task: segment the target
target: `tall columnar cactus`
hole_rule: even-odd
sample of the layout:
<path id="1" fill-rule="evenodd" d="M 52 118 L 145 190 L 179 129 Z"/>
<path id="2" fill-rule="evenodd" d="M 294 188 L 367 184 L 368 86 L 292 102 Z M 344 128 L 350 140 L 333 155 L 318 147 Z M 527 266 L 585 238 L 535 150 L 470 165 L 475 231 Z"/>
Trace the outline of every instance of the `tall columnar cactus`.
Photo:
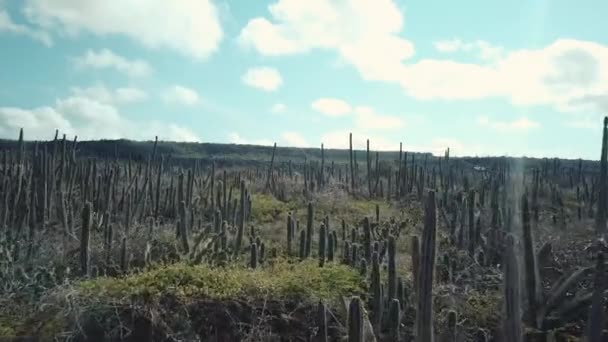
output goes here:
<path id="1" fill-rule="evenodd" d="M 390 341 L 395 342 L 400 342 L 400 332 L 401 316 L 401 312 L 400 303 L 398 299 L 391 299 L 389 306 L 389 320 L 388 318 L 389 326 L 389 331 Z"/>
<path id="2" fill-rule="evenodd" d="M 244 230 L 244 226 L 246 214 L 246 204 L 247 206 L 246 200 L 245 181 L 241 179 L 240 188 L 240 204 L 238 220 L 238 227 L 236 239 L 235 244 L 235 254 L 239 254 L 241 247 L 243 238 Z"/>
<path id="3" fill-rule="evenodd" d="M 355 192 L 353 191 L 356 189 L 355 174 L 354 167 L 353 152 L 352 133 L 349 133 L 349 147 L 350 167 L 350 175 L 351 187 L 351 191 Z"/>
<path id="4" fill-rule="evenodd" d="M 294 235 L 293 226 L 293 220 L 292 215 L 290 212 L 287 217 L 287 257 L 291 256 L 292 250 L 293 233 Z"/>
<path id="5" fill-rule="evenodd" d="M 319 267 L 323 267 L 325 263 L 326 258 L 327 242 L 326 228 L 324 224 L 323 223 L 320 227 L 319 232 L 319 243 L 318 247 Z"/>
<path id="6" fill-rule="evenodd" d="M 397 282 L 396 284 L 397 279 L 396 268 L 396 240 L 394 236 L 389 236 L 388 241 L 388 299 L 390 300 L 395 299 L 397 294 L 396 292 Z"/>
<path id="7" fill-rule="evenodd" d="M 469 256 L 474 257 L 477 239 L 476 236 L 474 208 L 475 210 L 475 191 L 470 189 L 468 196 L 468 221 L 469 225 L 468 230 L 468 242 L 469 244 L 468 246 Z"/>
<path id="8" fill-rule="evenodd" d="M 358 297 L 353 297 L 350 302 L 348 316 L 348 342 L 364 342 L 363 309 L 362 300 Z"/>
<path id="9" fill-rule="evenodd" d="M 370 144 L 369 139 L 367 139 L 366 158 L 367 170 L 368 190 L 369 197 L 371 198 L 373 197 L 372 182 L 372 172 L 371 163 L 370 148 Z"/>
<path id="10" fill-rule="evenodd" d="M 372 236 L 370 222 L 368 217 L 365 217 L 363 223 L 364 236 L 363 243 L 363 247 L 366 260 L 370 260 L 372 252 Z"/>
<path id="11" fill-rule="evenodd" d="M 530 215 L 527 195 L 525 193 L 522 197 L 522 221 L 523 243 L 524 251 L 525 273 L 526 295 L 528 303 L 528 320 L 530 325 L 537 328 L 539 327 L 539 322 L 537 322 L 537 315 L 539 308 L 539 289 L 538 272 L 536 258 L 536 254 L 534 250 L 534 241 L 530 221 Z"/>
<path id="12" fill-rule="evenodd" d="M 250 254 L 250 266 L 252 269 L 256 269 L 258 264 L 258 246 L 256 243 L 252 243 L 251 245 Z"/>
<path id="13" fill-rule="evenodd" d="M 125 235 L 122 239 L 121 247 L 120 264 L 122 273 L 124 274 L 128 273 L 129 263 L 127 252 L 127 238 Z"/>
<path id="14" fill-rule="evenodd" d="M 592 296 L 592 302 L 589 314 L 587 326 L 586 339 L 587 342 L 599 342 L 603 341 L 602 334 L 603 336 L 603 328 L 605 323 L 604 292 L 606 288 L 605 279 L 605 272 L 604 255 L 600 252 L 598 255 L 596 264 L 594 284 L 594 288 Z"/>
<path id="15" fill-rule="evenodd" d="M 607 216 L 606 212 L 608 203 L 608 117 L 605 116 L 603 126 L 602 148 L 601 153 L 600 168 L 599 187 L 599 196 L 597 204 L 596 225 L 596 233 L 604 233 L 606 230 L 606 222 Z"/>
<path id="16" fill-rule="evenodd" d="M 414 234 L 411 238 L 411 257 L 412 275 L 414 287 L 417 290 L 419 276 L 420 260 L 420 246 L 419 237 Z"/>
<path id="17" fill-rule="evenodd" d="M 185 201 L 181 201 L 179 204 L 179 212 L 180 216 L 179 225 L 179 233 L 183 251 L 185 253 L 189 253 L 188 233 L 187 230 L 187 221 L 186 206 Z"/>
<path id="18" fill-rule="evenodd" d="M 89 275 L 90 267 L 89 263 L 90 263 L 89 247 L 90 241 L 90 231 L 92 222 L 92 204 L 88 201 L 84 206 L 82 213 L 82 223 L 80 243 L 80 257 L 81 271 L 83 276 L 88 277 Z"/>
<path id="19" fill-rule="evenodd" d="M 300 232 L 299 251 L 299 256 L 300 260 L 304 260 L 306 257 L 306 232 L 305 230 L 301 230 Z"/>
<path id="20" fill-rule="evenodd" d="M 323 302 L 319 302 L 318 307 L 318 324 L 319 328 L 317 333 L 317 337 L 316 341 L 321 342 L 329 342 L 328 337 L 327 314 L 327 310 L 325 305 Z"/>
<path id="21" fill-rule="evenodd" d="M 306 237 L 306 257 L 310 257 L 312 249 L 313 228 L 314 214 L 314 210 L 312 202 L 308 202 L 307 212 L 307 216 Z"/>
<path id="22" fill-rule="evenodd" d="M 329 234 L 328 238 L 327 260 L 332 263 L 334 260 L 336 244 L 335 234 L 335 230 L 334 232 Z"/>
<path id="23" fill-rule="evenodd" d="M 448 312 L 447 319 L 447 334 L 446 332 L 447 341 L 445 342 L 456 342 L 457 340 L 457 315 L 456 311 L 451 310 Z"/>
<path id="24" fill-rule="evenodd" d="M 378 252 L 374 252 L 371 259 L 372 266 L 370 281 L 370 306 L 372 310 L 373 315 L 374 327 L 377 333 L 380 331 L 380 326 L 382 321 L 383 309 L 383 301 L 380 270 L 380 265 Z"/>
<path id="25" fill-rule="evenodd" d="M 507 235 L 505 245 L 505 251 L 503 263 L 504 276 L 503 291 L 504 310 L 503 317 L 503 327 L 504 341 L 521 342 L 523 341 L 521 317 L 520 290 L 520 283 L 519 268 L 517 260 L 517 253 L 515 247 L 515 238 L 511 235 Z"/>
<path id="26" fill-rule="evenodd" d="M 420 260 L 420 264 L 417 295 L 418 299 L 416 321 L 416 342 L 434 342 L 432 289 L 433 283 L 436 252 L 436 223 L 437 222 L 435 192 L 429 191 L 425 207 L 424 230 L 423 230 Z"/>

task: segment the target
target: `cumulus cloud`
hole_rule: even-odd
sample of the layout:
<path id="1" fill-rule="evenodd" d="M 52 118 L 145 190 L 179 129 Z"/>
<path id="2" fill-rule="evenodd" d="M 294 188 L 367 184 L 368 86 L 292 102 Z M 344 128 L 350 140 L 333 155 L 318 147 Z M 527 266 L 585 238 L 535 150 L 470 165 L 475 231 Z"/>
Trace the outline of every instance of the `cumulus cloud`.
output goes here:
<path id="1" fill-rule="evenodd" d="M 23 10 L 28 21 L 44 30 L 50 30 L 71 36 L 84 32 L 101 36 L 112 35 L 121 35 L 126 36 L 148 48 L 167 48 L 172 49 L 184 55 L 200 59 L 204 59 L 217 50 L 223 36 L 217 9 L 211 0 L 185 0 L 175 1 L 153 0 L 142 1 L 138 0 L 110 1 L 86 0 L 24 0 Z"/>
<path id="2" fill-rule="evenodd" d="M 200 97 L 198 93 L 193 89 L 183 86 L 179 85 L 175 85 L 165 89 L 162 95 L 162 98 L 165 103 L 174 104 L 178 104 L 188 106 L 192 106 L 198 104 L 200 101 Z"/>
<path id="3" fill-rule="evenodd" d="M 354 123 L 356 128 L 363 130 L 394 130 L 404 128 L 404 122 L 400 117 L 384 115 L 377 113 L 373 107 L 367 106 L 358 106 L 354 107 L 346 101 L 333 98 L 320 98 L 311 103 L 311 108 L 314 110 L 325 115 L 335 117 L 354 115 Z"/>
<path id="4" fill-rule="evenodd" d="M 320 98 L 311 103 L 311 108 L 314 110 L 325 115 L 334 117 L 347 115 L 352 112 L 352 108 L 349 103 L 340 99 L 330 98 Z"/>
<path id="5" fill-rule="evenodd" d="M 135 121 L 130 119 L 116 108 L 110 98 L 100 99 L 93 97 L 82 89 L 74 91 L 72 95 L 65 98 L 57 99 L 54 105 L 27 109 L 12 107 L 0 107 L 0 137 L 13 138 L 20 128 L 24 128 L 27 139 L 51 139 L 56 129 L 65 134 L 72 136 L 77 135 L 81 140 L 102 139 L 116 139 L 123 138 L 139 140 L 147 140 L 158 135 L 160 139 L 176 141 L 199 141 L 197 135 L 189 129 L 172 123 L 153 121 Z M 109 92 L 115 94 L 119 93 L 117 90 Z"/>
<path id="6" fill-rule="evenodd" d="M 326 0 L 303 1 L 297 0 L 280 0 L 268 6 L 270 17 L 259 17 L 251 19 L 241 31 L 239 40 L 243 46 L 251 47 L 261 54 L 269 56 L 289 55 L 318 49 L 335 51 L 347 63 L 355 66 L 364 79 L 377 80 L 385 80 L 394 78 L 390 73 L 400 66 L 403 61 L 413 55 L 414 49 L 411 42 L 399 36 L 403 26 L 403 18 L 396 4 L 390 0 L 367 1 L 355 0 L 336 1 Z"/>
<path id="7" fill-rule="evenodd" d="M 415 62 L 408 61 L 415 51 L 412 43 L 401 37 L 404 18 L 393 0 L 373 1 L 347 0 L 343 1 L 317 0 L 311 1 L 279 0 L 268 6 L 268 16 L 253 18 L 241 31 L 239 39 L 241 44 L 267 56 L 291 55 L 316 50 L 327 50 L 335 52 L 344 63 L 353 66 L 364 80 L 382 81 L 399 84 L 409 96 L 419 99 L 471 100 L 492 97 L 506 99 L 517 106 L 538 105 L 549 105 L 560 111 L 574 111 L 586 107 L 602 108 L 606 100 L 600 95 L 608 93 L 608 47 L 597 43 L 570 39 L 560 39 L 545 47 L 507 51 L 501 47 L 485 41 L 464 42 L 459 40 L 440 41 L 435 44 L 437 49 L 445 53 L 458 51 L 473 52 L 479 56 L 481 63 L 464 63 L 443 59 L 422 58 Z"/>
<path id="8" fill-rule="evenodd" d="M 480 116 L 477 121 L 479 125 L 497 130 L 499 131 L 506 132 L 522 133 L 534 129 L 539 128 L 540 124 L 525 117 L 520 118 L 512 121 L 495 121 L 491 120 L 488 116 Z"/>
<path id="9" fill-rule="evenodd" d="M 603 98 L 596 95 L 608 93 L 608 47 L 596 43 L 562 39 L 544 48 L 532 50 L 516 50 L 510 52 L 491 65 L 485 65 L 461 63 L 445 60 L 423 60 L 405 67 L 404 77 L 400 82 L 407 94 L 420 99 L 433 99 L 466 100 L 494 97 L 507 98 L 513 105 L 549 105 L 560 111 L 571 111 L 585 106 L 598 107 L 602 105 Z"/>
<path id="10" fill-rule="evenodd" d="M 51 36 L 47 33 L 43 31 L 35 29 L 25 25 L 15 23 L 11 18 L 8 12 L 4 10 L 0 10 L 0 32 L 7 32 L 11 34 L 25 36 L 35 40 L 49 47 L 52 46 L 53 42 Z"/>
<path id="11" fill-rule="evenodd" d="M 505 50 L 503 47 L 494 45 L 488 42 L 482 40 L 478 40 L 470 42 L 465 42 L 459 39 L 453 39 L 449 40 L 443 40 L 435 42 L 434 45 L 437 51 L 444 53 L 462 52 L 473 53 L 479 58 L 483 60 L 490 61 L 495 60 L 503 56 Z"/>
<path id="12" fill-rule="evenodd" d="M 242 76 L 242 80 L 246 85 L 266 91 L 271 92 L 276 91 L 283 83 L 282 77 L 278 70 L 270 67 L 259 67 L 250 69 Z"/>
<path id="13" fill-rule="evenodd" d="M 71 92 L 75 97 L 92 98 L 102 103 L 119 104 L 140 102 L 147 99 L 148 97 L 147 93 L 138 88 L 130 87 L 121 87 L 114 89 L 110 89 L 102 85 L 95 85 L 87 88 L 75 87 L 71 87 Z"/>
<path id="14" fill-rule="evenodd" d="M 108 49 L 103 49 L 98 51 L 88 50 L 84 55 L 76 57 L 74 61 L 76 67 L 82 69 L 88 68 L 91 69 L 113 69 L 131 77 L 141 77 L 149 75 L 151 73 L 152 69 L 146 61 L 139 59 L 131 60 L 119 55 Z"/>

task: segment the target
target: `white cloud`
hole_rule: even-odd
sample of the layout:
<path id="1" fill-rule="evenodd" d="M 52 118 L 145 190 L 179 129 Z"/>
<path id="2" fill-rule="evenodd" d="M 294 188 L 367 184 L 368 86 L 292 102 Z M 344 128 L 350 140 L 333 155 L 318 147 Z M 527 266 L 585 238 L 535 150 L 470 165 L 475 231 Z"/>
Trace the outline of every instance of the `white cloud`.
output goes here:
<path id="1" fill-rule="evenodd" d="M 295 147 L 310 147 L 309 143 L 306 140 L 302 135 L 296 132 L 288 131 L 282 133 L 281 137 L 283 141 L 286 146 Z"/>
<path id="2" fill-rule="evenodd" d="M 245 145 L 252 145 L 271 146 L 274 144 L 272 141 L 265 139 L 247 139 L 240 136 L 239 134 L 235 132 L 231 132 L 228 136 L 229 142 L 234 144 Z"/>
<path id="3" fill-rule="evenodd" d="M 351 113 L 352 109 L 351 105 L 344 101 L 340 99 L 330 98 L 319 98 L 312 103 L 311 106 L 312 109 L 318 112 L 328 116 L 334 116 L 334 117 L 347 115 L 347 114 Z"/>
<path id="4" fill-rule="evenodd" d="M 162 97 L 164 102 L 172 104 L 174 103 L 189 106 L 197 105 L 200 101 L 200 97 L 198 93 L 193 89 L 183 86 L 179 85 L 175 85 L 168 88 L 163 92 Z"/>
<path id="5" fill-rule="evenodd" d="M 549 105 L 560 111 L 574 111 L 584 107 L 603 108 L 607 100 L 600 95 L 608 93 L 608 47 L 596 43 L 563 38 L 543 48 L 506 51 L 501 47 L 485 41 L 462 42 L 458 40 L 438 42 L 437 48 L 445 52 L 462 50 L 476 53 L 483 63 L 462 63 L 444 59 L 421 59 L 416 62 L 407 62 L 414 52 L 413 44 L 400 36 L 403 26 L 403 16 L 393 0 L 372 1 L 350 0 L 339 1 L 321 0 L 302 1 L 296 0 L 279 0 L 268 6 L 269 16 L 254 18 L 241 30 L 240 42 L 266 56 L 289 55 L 317 50 L 329 50 L 336 53 L 344 64 L 353 66 L 364 80 L 382 81 L 400 84 L 408 95 L 420 99 L 470 100 L 493 97 L 506 99 L 517 106 L 538 105 Z"/>
<path id="6" fill-rule="evenodd" d="M 444 53 L 451 53 L 460 51 L 470 53 L 475 53 L 481 60 L 491 61 L 495 60 L 503 56 L 505 51 L 503 47 L 497 46 L 482 40 L 478 40 L 471 42 L 464 42 L 458 39 L 453 39 L 449 40 L 444 40 L 435 42 L 434 45 L 437 51 Z"/>
<path id="7" fill-rule="evenodd" d="M 355 121 L 355 125 L 358 129 L 366 131 L 383 130 L 394 130 L 404 128 L 404 123 L 402 119 L 398 117 L 378 114 L 375 109 L 369 106 L 358 106 L 354 108 L 347 102 L 339 99 L 329 98 L 321 98 L 314 101 L 311 105 L 312 109 L 325 115 L 336 117 L 354 114 Z"/>
<path id="8" fill-rule="evenodd" d="M 122 87 L 115 89 L 109 89 L 102 85 L 96 85 L 94 86 L 85 88 L 77 87 L 71 87 L 71 93 L 77 97 L 81 97 L 92 98 L 102 103 L 118 104 L 123 103 L 133 103 L 140 102 L 147 99 L 148 95 L 141 89 L 132 87 Z"/>
<path id="9" fill-rule="evenodd" d="M 86 31 L 100 36 L 111 35 L 124 35 L 149 48 L 170 48 L 182 54 L 203 60 L 217 50 L 223 36 L 217 9 L 211 0 L 182 0 L 178 1 L 148 0 L 101 1 L 95 0 L 25 0 L 24 13 L 30 22 L 44 29 L 49 29 L 72 36 Z"/>
<path id="10" fill-rule="evenodd" d="M 372 130 L 396 130 L 400 129 L 404 127 L 404 123 L 402 119 L 398 117 L 381 115 L 375 112 L 375 111 L 372 107 L 364 106 L 360 106 L 355 108 L 356 120 L 356 126 L 361 129 Z"/>
<path id="11" fill-rule="evenodd" d="M 438 98 L 456 100 L 495 97 L 505 98 L 515 105 L 549 105 L 560 111 L 575 111 L 584 108 L 603 108 L 606 104 L 604 94 L 608 93 L 608 47 L 596 43 L 562 39 L 542 49 L 512 51 L 489 66 L 453 62 L 444 60 L 424 60 L 405 67 L 405 77 L 400 83 L 409 95 L 423 99 L 434 99 Z"/>
<path id="12" fill-rule="evenodd" d="M 480 116 L 477 121 L 479 125 L 491 128 L 499 131 L 506 132 L 526 132 L 533 129 L 539 128 L 540 124 L 525 117 L 520 118 L 512 121 L 492 121 L 489 117 L 485 116 Z"/>
<path id="13" fill-rule="evenodd" d="M 286 108 L 287 108 L 285 104 L 281 103 L 275 103 L 271 108 L 271 112 L 276 114 L 285 112 Z"/>
<path id="14" fill-rule="evenodd" d="M 249 69 L 242 77 L 242 81 L 247 85 L 256 88 L 269 92 L 276 91 L 283 83 L 281 75 L 276 69 L 268 67 L 258 67 Z"/>
<path id="15" fill-rule="evenodd" d="M 75 58 L 75 64 L 77 68 L 107 69 L 110 68 L 118 71 L 132 77 L 141 77 L 149 75 L 152 70 L 148 63 L 140 59 L 130 60 L 122 56 L 116 54 L 112 51 L 108 49 L 103 49 L 99 51 L 88 50 L 84 55 Z"/>
<path id="16" fill-rule="evenodd" d="M 396 4 L 390 0 L 365 1 L 359 0 L 346 0 L 342 1 L 320 0 L 303 1 L 299 0 L 280 0 L 268 6 L 270 19 L 259 17 L 250 20 L 241 31 L 239 38 L 242 45 L 251 47 L 261 54 L 269 56 L 276 56 L 307 52 L 316 49 L 333 50 L 347 63 L 355 66 L 365 80 L 392 80 L 396 76 L 391 73 L 401 66 L 401 62 L 413 55 L 414 51 L 412 43 L 400 37 L 400 33 L 403 27 L 403 18 Z"/>
<path id="17" fill-rule="evenodd" d="M 80 140 L 102 139 L 116 139 L 123 138 L 141 140 L 148 140 L 156 136 L 163 140 L 184 141 L 199 141 L 197 135 L 187 128 L 172 123 L 153 121 L 135 121 L 128 118 L 120 112 L 118 108 L 107 102 L 87 96 L 86 92 L 82 92 L 78 95 L 73 95 L 66 98 L 58 99 L 54 105 L 28 109 L 9 107 L 0 107 L 0 137 L 14 137 L 20 128 L 24 128 L 27 139 L 50 139 L 57 128 L 63 133 L 72 136 L 77 134 Z"/>
<path id="18" fill-rule="evenodd" d="M 52 46 L 53 42 L 49 34 L 43 31 L 37 30 L 25 25 L 18 24 L 13 22 L 8 12 L 4 10 L 0 10 L 0 32 L 8 32 L 12 34 L 26 36 L 40 42 L 48 47 Z"/>

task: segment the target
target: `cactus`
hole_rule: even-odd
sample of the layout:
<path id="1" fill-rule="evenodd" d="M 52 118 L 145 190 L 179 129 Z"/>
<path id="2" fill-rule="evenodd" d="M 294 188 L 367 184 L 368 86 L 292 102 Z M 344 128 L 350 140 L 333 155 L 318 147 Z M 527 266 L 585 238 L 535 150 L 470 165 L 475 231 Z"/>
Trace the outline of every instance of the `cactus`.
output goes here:
<path id="1" fill-rule="evenodd" d="M 420 244 L 418 236 L 414 235 L 411 238 L 411 255 L 412 275 L 414 287 L 416 290 L 419 278 L 420 258 Z"/>
<path id="2" fill-rule="evenodd" d="M 258 264 L 258 250 L 257 246 L 259 246 L 255 243 L 253 243 L 251 244 L 250 255 L 250 264 L 249 264 L 252 269 L 256 269 Z"/>
<path id="3" fill-rule="evenodd" d="M 327 310 L 325 305 L 323 302 L 319 302 L 317 315 L 318 315 L 318 322 L 319 328 L 317 334 L 317 341 L 320 342 L 329 342 L 328 337 L 327 314 Z"/>
<path id="4" fill-rule="evenodd" d="M 397 279 L 396 270 L 396 240 L 394 236 L 389 236 L 388 241 L 388 299 L 389 301 L 396 298 L 396 288 L 397 284 L 396 283 Z"/>
<path id="5" fill-rule="evenodd" d="M 372 268 L 370 282 L 370 297 L 371 301 L 370 306 L 372 309 L 374 322 L 374 326 L 377 332 L 381 331 L 380 330 L 380 325 L 382 320 L 383 308 L 383 302 L 381 282 L 380 269 L 379 256 L 377 252 L 374 252 L 372 256 Z"/>
<path id="6" fill-rule="evenodd" d="M 83 209 L 82 214 L 82 223 L 80 243 L 80 256 L 81 272 L 84 277 L 88 277 L 90 270 L 90 258 L 89 251 L 90 237 L 90 233 L 92 217 L 92 205 L 90 202 L 86 202 Z"/>
<path id="7" fill-rule="evenodd" d="M 477 239 L 476 237 L 475 220 L 474 212 L 475 204 L 475 191 L 471 190 L 468 195 L 468 221 L 469 225 L 468 229 L 469 237 L 469 243 L 468 248 L 469 256 L 474 257 Z"/>
<path id="8" fill-rule="evenodd" d="M 128 272 L 129 261 L 128 263 L 127 246 L 127 238 L 126 236 L 122 238 L 121 249 L 121 255 L 120 260 L 121 270 L 124 275 Z"/>
<path id="9" fill-rule="evenodd" d="M 363 223 L 364 237 L 363 242 L 363 246 L 366 260 L 370 260 L 372 252 L 372 237 L 370 224 L 369 219 L 368 217 L 365 217 Z"/>
<path id="10" fill-rule="evenodd" d="M 335 251 L 336 243 L 335 235 L 335 231 L 331 234 L 329 234 L 328 239 L 327 259 L 329 262 L 333 262 L 334 260 Z"/>
<path id="11" fill-rule="evenodd" d="M 401 313 L 400 302 L 396 299 L 391 299 L 389 307 L 389 331 L 390 341 L 396 342 L 400 342 L 400 335 Z"/>
<path id="12" fill-rule="evenodd" d="M 307 215 L 306 236 L 306 244 L 305 255 L 307 258 L 310 257 L 312 248 L 313 229 L 314 211 L 313 205 L 311 201 L 308 204 L 307 211 Z"/>
<path id="13" fill-rule="evenodd" d="M 367 264 L 367 260 L 363 258 L 360 261 L 359 269 L 361 277 L 365 278 L 367 274 L 367 268 L 368 268 Z"/>
<path id="14" fill-rule="evenodd" d="M 292 250 L 292 244 L 294 231 L 293 228 L 293 218 L 291 213 L 289 213 L 287 217 L 287 257 L 291 256 Z"/>
<path id="15" fill-rule="evenodd" d="M 522 197 L 522 220 L 523 242 L 524 251 L 525 271 L 526 296 L 528 301 L 528 321 L 531 326 L 538 328 L 540 324 L 539 324 L 537 316 L 539 308 L 539 302 L 540 298 L 539 293 L 539 289 L 538 272 L 536 260 L 536 254 L 534 250 L 534 242 L 531 229 L 529 208 L 527 196 L 525 193 Z"/>
<path id="16" fill-rule="evenodd" d="M 595 273 L 594 286 L 592 298 L 592 303 L 589 311 L 586 336 L 587 336 L 586 342 L 599 342 L 603 341 L 603 328 L 605 323 L 604 292 L 606 287 L 605 282 L 605 272 L 604 255 L 600 252 L 597 258 Z"/>
<path id="17" fill-rule="evenodd" d="M 238 224 L 238 228 L 236 236 L 236 239 L 234 247 L 234 253 L 238 255 L 241 250 L 241 246 L 243 242 L 243 236 L 245 228 L 245 219 L 246 211 L 245 206 L 247 205 L 245 199 L 246 194 L 245 193 L 245 182 L 243 179 L 241 182 L 241 195 L 239 211 Z"/>
<path id="18" fill-rule="evenodd" d="M 359 249 L 357 244 L 352 244 L 352 248 L 350 256 L 350 264 L 352 267 L 356 267 L 359 260 Z"/>
<path id="19" fill-rule="evenodd" d="M 606 211 L 608 204 L 608 117 L 604 117 L 602 143 L 600 167 L 599 188 L 599 195 L 597 203 L 596 226 L 596 230 L 597 234 L 606 232 L 606 223 L 607 215 Z"/>
<path id="20" fill-rule="evenodd" d="M 521 318 L 520 293 L 520 281 L 516 250 L 515 249 L 515 241 L 512 235 L 508 235 L 506 239 L 505 253 L 503 262 L 504 272 L 503 297 L 504 302 L 503 327 L 504 341 L 521 342 L 523 341 Z"/>
<path id="21" fill-rule="evenodd" d="M 326 255 L 326 250 L 327 250 L 326 246 L 327 242 L 326 233 L 326 228 L 324 224 L 322 224 L 319 230 L 319 244 L 318 248 L 319 248 L 318 254 L 319 260 L 319 267 L 323 267 L 325 263 Z"/>
<path id="22" fill-rule="evenodd" d="M 178 224 L 179 230 L 179 234 L 181 241 L 183 251 L 187 254 L 189 251 L 188 235 L 187 228 L 187 224 L 186 205 L 184 200 L 179 203 L 179 207 L 180 219 Z"/>
<path id="23" fill-rule="evenodd" d="M 417 292 L 418 300 L 415 330 L 416 336 L 416 342 L 434 342 L 433 315 L 433 305 L 432 290 L 435 264 L 436 244 L 436 220 L 437 222 L 435 195 L 435 191 L 429 191 L 426 202 L 425 209 L 424 227 L 420 255 L 420 265 L 417 284 L 418 289 Z"/>
<path id="24" fill-rule="evenodd" d="M 306 257 L 306 231 L 301 229 L 300 234 L 299 254 L 299 256 L 300 260 L 304 260 Z"/>
<path id="25" fill-rule="evenodd" d="M 353 297 L 350 302 L 348 316 L 348 342 L 364 342 L 363 310 L 363 306 L 360 297 Z"/>
<path id="26" fill-rule="evenodd" d="M 447 334 L 446 332 L 447 337 L 446 342 L 456 342 L 457 340 L 457 312 L 453 310 L 448 311 L 447 320 Z"/>

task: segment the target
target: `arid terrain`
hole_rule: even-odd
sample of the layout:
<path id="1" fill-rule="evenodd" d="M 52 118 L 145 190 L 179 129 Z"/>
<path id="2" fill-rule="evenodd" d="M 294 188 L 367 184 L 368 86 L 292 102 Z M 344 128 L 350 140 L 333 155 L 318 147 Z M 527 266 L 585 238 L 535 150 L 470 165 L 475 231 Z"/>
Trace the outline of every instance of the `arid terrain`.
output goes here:
<path id="1" fill-rule="evenodd" d="M 607 198 L 606 127 L 603 140 L 595 146 L 602 161 L 514 158 L 453 158 L 447 149 L 443 156 L 402 151 L 376 153 L 371 140 L 367 151 L 281 148 L 228 145 L 117 141 L 80 142 L 56 135 L 54 141 L 32 142 L 22 130 L 18 140 L 0 142 L 0 340 L 79 341 L 589 341 L 604 341 L 606 280 L 604 262 Z"/>

